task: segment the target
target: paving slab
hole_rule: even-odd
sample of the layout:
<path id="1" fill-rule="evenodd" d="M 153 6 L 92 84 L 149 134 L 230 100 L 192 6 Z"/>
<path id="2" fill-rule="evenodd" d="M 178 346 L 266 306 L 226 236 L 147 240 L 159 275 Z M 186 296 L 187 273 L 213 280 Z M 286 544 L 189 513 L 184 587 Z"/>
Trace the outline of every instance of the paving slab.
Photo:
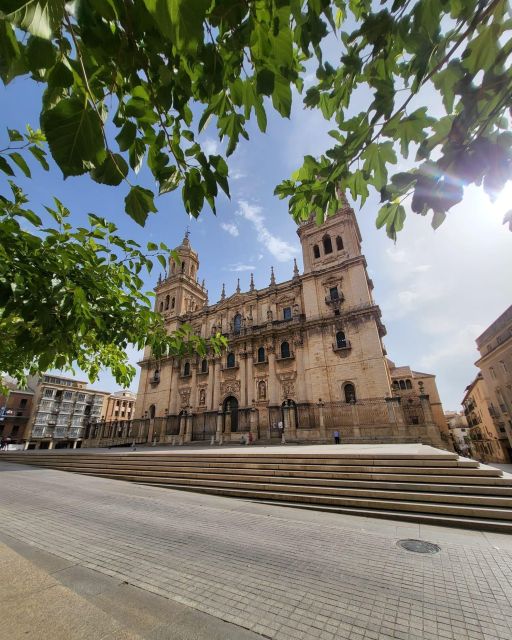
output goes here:
<path id="1" fill-rule="evenodd" d="M 205 628 L 216 630 L 215 624 L 232 623 L 231 628 L 278 640 L 305 638 L 424 638 L 511 638 L 512 628 L 512 536 L 405 523 L 339 514 L 301 511 L 273 505 L 249 503 L 242 500 L 182 492 L 1 462 L 0 527 L 4 539 L 17 540 L 114 579 L 112 587 L 93 593 L 87 586 L 92 574 L 82 575 L 65 567 L 51 575 L 67 575 L 68 585 L 82 590 L 89 603 L 128 623 L 129 630 L 155 640 L 165 633 L 165 623 L 152 609 L 131 607 L 127 588 L 162 596 L 175 605 L 187 608 L 180 620 L 186 620 L 193 610 L 205 616 Z M 433 555 L 413 554 L 397 546 L 398 539 L 413 537 L 440 545 L 440 552 Z M 108 634 L 123 634 L 120 628 L 108 630 Z M 191 629 L 184 623 L 183 634 Z"/>

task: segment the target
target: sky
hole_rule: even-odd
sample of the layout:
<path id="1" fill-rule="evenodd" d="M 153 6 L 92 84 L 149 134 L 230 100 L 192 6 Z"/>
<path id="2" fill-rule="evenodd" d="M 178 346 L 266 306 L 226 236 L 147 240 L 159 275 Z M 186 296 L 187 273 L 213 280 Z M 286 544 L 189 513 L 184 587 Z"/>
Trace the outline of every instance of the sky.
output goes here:
<path id="1" fill-rule="evenodd" d="M 464 391 L 478 371 L 474 364 L 478 357 L 475 338 L 512 303 L 512 233 L 502 223 L 505 212 L 512 207 L 512 182 L 493 204 L 480 188 L 467 188 L 463 201 L 451 210 L 444 224 L 434 232 L 430 225 L 430 216 L 422 217 L 408 211 L 405 227 L 394 244 L 375 224 L 379 199 L 373 194 L 362 208 L 354 204 L 363 239 L 362 249 L 367 259 L 369 274 L 375 285 L 374 296 L 381 309 L 387 332 L 384 341 L 390 359 L 398 365 L 410 365 L 414 370 L 435 373 L 444 410 L 459 410 Z M 295 96 L 290 120 L 269 113 L 267 134 L 261 135 L 254 124 L 250 126 L 250 141 L 243 141 L 230 159 L 231 201 L 221 195 L 216 216 L 206 207 L 198 220 L 189 219 L 182 205 L 179 191 L 157 199 L 158 214 L 150 216 L 143 230 L 124 214 L 125 186 L 111 187 L 94 183 L 86 176 L 64 179 L 55 164 L 47 174 L 32 164 L 33 180 L 18 180 L 26 189 L 32 207 L 37 213 L 57 195 L 72 212 L 72 224 L 83 224 L 89 211 L 113 220 L 124 235 L 141 241 L 162 240 L 172 247 L 180 243 L 188 225 L 192 244 L 200 259 L 199 279 L 205 279 L 211 304 L 219 301 L 223 282 L 228 296 L 235 292 L 238 277 L 242 291 L 248 290 L 251 271 L 257 288 L 268 286 L 272 265 L 278 282 L 292 277 L 294 257 L 302 272 L 302 255 L 295 224 L 288 214 L 287 203 L 273 196 L 274 187 L 299 167 L 304 154 L 318 155 L 333 141 L 326 133 L 333 127 L 321 115 L 302 108 L 300 97 Z M 0 87 L 0 110 L 4 126 L 22 129 L 29 123 L 36 128 L 39 118 L 39 88 L 29 81 L 17 79 L 9 87 Z M 200 138 L 209 154 L 222 149 L 213 122 Z M 113 392 L 119 388 L 108 372 L 104 372 L 93 387 Z M 152 187 L 150 173 L 144 167 L 139 175 L 139 184 Z M 146 280 L 147 290 L 155 285 L 158 275 L 157 269 Z M 354 106 L 356 112 L 365 107 L 367 96 L 361 95 Z M 0 184 L 0 192 L 6 188 L 6 177 L 1 173 Z M 135 364 L 139 354 L 131 350 L 129 359 Z M 5 127 L 0 133 L 0 143 L 6 141 Z M 136 392 L 139 374 L 130 387 Z"/>

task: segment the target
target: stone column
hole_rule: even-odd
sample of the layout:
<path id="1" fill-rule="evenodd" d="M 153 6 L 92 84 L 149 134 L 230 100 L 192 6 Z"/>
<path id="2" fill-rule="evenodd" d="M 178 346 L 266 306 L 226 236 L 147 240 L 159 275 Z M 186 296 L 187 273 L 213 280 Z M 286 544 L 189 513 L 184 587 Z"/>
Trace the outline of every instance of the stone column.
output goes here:
<path id="1" fill-rule="evenodd" d="M 227 410 L 225 414 L 225 422 L 224 435 L 225 439 L 229 442 L 231 441 L 231 410 Z"/>
<path id="2" fill-rule="evenodd" d="M 222 408 L 219 406 L 216 419 L 216 440 L 218 444 L 222 444 L 223 440 L 222 426 L 223 418 Z"/>
<path id="3" fill-rule="evenodd" d="M 289 422 L 287 438 L 292 441 L 297 441 L 297 427 L 295 410 L 293 406 L 288 406 L 288 422 Z"/>
<path id="4" fill-rule="evenodd" d="M 185 423 L 185 435 L 184 442 L 189 444 L 192 440 L 192 416 L 189 412 L 186 416 Z"/>
<path id="5" fill-rule="evenodd" d="M 209 357 L 208 360 L 208 376 L 207 399 L 207 405 L 208 409 L 212 411 L 216 408 L 213 403 L 214 387 L 215 361 L 213 357 Z"/>
<path id="6" fill-rule="evenodd" d="M 77 447 L 78 441 L 75 440 L 73 443 L 73 447 L 71 448 L 76 449 Z"/>
<path id="7" fill-rule="evenodd" d="M 51 440 L 50 440 L 48 448 L 49 450 L 54 448 L 54 443 L 53 439 Z"/>
<path id="8" fill-rule="evenodd" d="M 319 411 L 319 435 L 322 440 L 327 440 L 327 436 L 325 427 L 324 404 L 320 398 L 317 404 Z M 339 427 L 338 428 L 339 431 Z"/>
<path id="9" fill-rule="evenodd" d="M 181 415 L 179 418 L 179 430 L 178 443 L 179 445 L 183 445 L 185 440 L 186 422 L 186 415 Z"/>
<path id="10" fill-rule="evenodd" d="M 253 365 L 254 359 L 254 355 L 252 351 L 247 353 L 246 368 L 246 382 L 247 404 L 249 406 L 253 406 L 253 402 L 255 401 L 254 378 L 254 370 Z"/>
<path id="11" fill-rule="evenodd" d="M 278 384 L 276 372 L 276 359 L 274 349 L 273 347 L 268 347 L 268 386 L 267 393 L 270 405 L 278 405 L 279 401 Z"/>
<path id="12" fill-rule="evenodd" d="M 299 403 L 306 402 L 307 400 L 306 388 L 304 375 L 304 356 L 302 343 L 295 342 L 295 356 L 297 376 L 297 398 L 296 398 Z"/>
<path id="13" fill-rule="evenodd" d="M 191 378 L 191 395 L 189 400 L 191 407 L 192 411 L 197 411 L 198 400 L 197 395 L 197 363 L 193 363 L 191 366 L 192 377 Z"/>
<path id="14" fill-rule="evenodd" d="M 171 414 L 175 415 L 179 413 L 179 399 L 178 384 L 180 372 L 180 364 L 178 359 L 173 359 L 172 365 L 173 371 L 172 377 L 174 381 L 174 390 L 171 389 L 171 401 L 169 409 Z"/>
<path id="15" fill-rule="evenodd" d="M 247 353 L 239 353 L 240 379 L 240 397 L 241 407 L 245 408 L 248 406 L 247 395 L 246 375 L 246 371 Z"/>
<path id="16" fill-rule="evenodd" d="M 352 412 L 353 430 L 353 434 L 355 438 L 359 438 L 360 436 L 359 419 L 356 402 L 355 404 L 355 401 L 352 405 Z"/>
<path id="17" fill-rule="evenodd" d="M 214 369 L 215 367 L 214 376 L 214 381 L 213 398 L 212 409 L 218 405 L 220 400 L 220 376 L 221 360 L 219 356 L 216 356 L 215 359 Z"/>
<path id="18" fill-rule="evenodd" d="M 251 409 L 250 418 L 250 430 L 253 435 L 254 440 L 258 439 L 259 435 L 258 423 L 259 415 L 254 402 Z"/>

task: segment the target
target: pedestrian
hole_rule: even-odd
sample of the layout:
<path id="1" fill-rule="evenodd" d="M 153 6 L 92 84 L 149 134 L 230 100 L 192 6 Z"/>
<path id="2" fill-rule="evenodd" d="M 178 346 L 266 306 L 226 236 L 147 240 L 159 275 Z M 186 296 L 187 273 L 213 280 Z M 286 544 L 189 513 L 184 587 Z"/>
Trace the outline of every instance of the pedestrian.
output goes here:
<path id="1" fill-rule="evenodd" d="M 335 444 L 340 444 L 340 432 L 337 430 L 335 430 L 333 434 L 334 438 Z"/>
<path id="2" fill-rule="evenodd" d="M 279 421 L 278 424 L 278 429 L 281 436 L 281 444 L 286 444 L 285 436 L 284 431 L 284 426 L 282 421 Z"/>
<path id="3" fill-rule="evenodd" d="M 0 444 L 0 450 L 6 450 L 7 442 L 5 438 L 2 438 Z"/>

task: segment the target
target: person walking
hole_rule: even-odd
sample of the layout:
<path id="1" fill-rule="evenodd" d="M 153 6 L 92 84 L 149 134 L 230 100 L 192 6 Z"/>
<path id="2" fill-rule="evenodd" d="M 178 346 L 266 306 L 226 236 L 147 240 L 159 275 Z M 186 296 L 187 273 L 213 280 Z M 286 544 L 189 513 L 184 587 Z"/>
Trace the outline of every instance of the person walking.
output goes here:
<path id="1" fill-rule="evenodd" d="M 340 432 L 337 430 L 335 430 L 333 434 L 334 436 L 335 445 L 336 444 L 340 444 Z"/>

